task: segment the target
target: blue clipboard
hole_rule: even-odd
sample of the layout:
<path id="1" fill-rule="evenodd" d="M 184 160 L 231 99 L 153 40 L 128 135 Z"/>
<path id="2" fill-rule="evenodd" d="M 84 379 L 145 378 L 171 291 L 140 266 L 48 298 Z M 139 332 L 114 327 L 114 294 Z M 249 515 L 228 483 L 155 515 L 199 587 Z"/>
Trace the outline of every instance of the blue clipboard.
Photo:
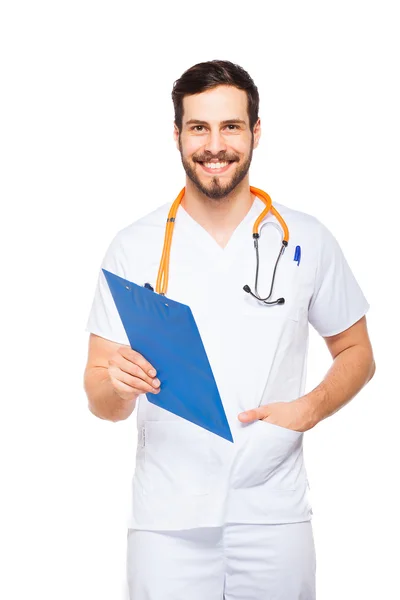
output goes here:
<path id="1" fill-rule="evenodd" d="M 102 268 L 131 347 L 143 355 L 157 370 L 157 376 L 160 381 L 160 390 L 158 394 L 146 393 L 148 401 L 232 442 L 233 438 L 213 373 L 196 323 L 190 307 L 161 295 L 145 287 L 140 286 Z"/>

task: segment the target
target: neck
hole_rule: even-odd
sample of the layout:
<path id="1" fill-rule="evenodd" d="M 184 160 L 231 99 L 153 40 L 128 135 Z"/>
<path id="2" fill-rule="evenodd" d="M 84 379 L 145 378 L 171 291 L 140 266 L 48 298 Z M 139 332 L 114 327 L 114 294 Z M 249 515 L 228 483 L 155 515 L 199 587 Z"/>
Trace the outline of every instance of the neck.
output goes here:
<path id="1" fill-rule="evenodd" d="M 230 233 L 235 229 L 244 218 L 251 208 L 254 200 L 253 193 L 251 195 L 248 176 L 246 176 L 240 184 L 228 195 L 220 199 L 213 199 L 208 197 L 199 190 L 188 177 L 186 178 L 185 193 L 181 203 L 186 212 L 201 225 L 211 233 L 218 234 Z"/>

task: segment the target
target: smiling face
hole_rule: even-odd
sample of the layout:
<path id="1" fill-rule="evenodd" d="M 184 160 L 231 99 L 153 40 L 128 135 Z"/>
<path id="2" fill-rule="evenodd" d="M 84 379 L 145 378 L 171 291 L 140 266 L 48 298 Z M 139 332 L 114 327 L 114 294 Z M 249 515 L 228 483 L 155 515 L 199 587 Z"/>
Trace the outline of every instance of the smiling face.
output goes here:
<path id="1" fill-rule="evenodd" d="M 251 163 L 253 149 L 257 146 L 261 132 L 259 118 L 252 132 L 250 128 L 247 107 L 247 95 L 245 91 L 232 86 L 220 85 L 212 89 L 198 94 L 183 97 L 183 107 L 182 130 L 180 136 L 178 128 L 174 124 L 174 138 L 181 155 L 181 160 L 187 176 L 203 194 L 212 199 L 224 198 L 242 182 L 247 175 Z"/>

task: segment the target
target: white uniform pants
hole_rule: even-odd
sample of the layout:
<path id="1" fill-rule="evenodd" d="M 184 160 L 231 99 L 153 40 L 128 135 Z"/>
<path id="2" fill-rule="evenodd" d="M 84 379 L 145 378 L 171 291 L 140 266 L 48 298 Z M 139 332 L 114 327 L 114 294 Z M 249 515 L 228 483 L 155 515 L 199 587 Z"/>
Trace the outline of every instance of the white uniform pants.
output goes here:
<path id="1" fill-rule="evenodd" d="M 316 555 L 311 521 L 296 523 L 271 525 L 226 523 L 224 527 L 199 528 L 174 531 L 157 531 L 129 529 L 127 539 L 127 579 L 129 590 L 129 600 L 315 600 Z"/>

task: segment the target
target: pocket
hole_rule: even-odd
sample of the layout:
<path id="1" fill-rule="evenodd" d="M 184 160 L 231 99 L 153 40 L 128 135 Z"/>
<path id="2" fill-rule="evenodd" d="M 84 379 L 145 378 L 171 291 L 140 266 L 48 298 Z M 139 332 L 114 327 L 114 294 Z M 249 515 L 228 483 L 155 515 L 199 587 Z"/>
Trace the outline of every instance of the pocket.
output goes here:
<path id="1" fill-rule="evenodd" d="M 245 426 L 238 438 L 239 447 L 233 463 L 231 484 L 233 488 L 246 488 L 265 484 L 273 490 L 292 491 L 299 485 L 302 474 L 302 441 L 303 433 L 260 420 Z"/>
<path id="2" fill-rule="evenodd" d="M 267 306 L 252 298 L 254 303 L 247 303 L 242 307 L 240 320 L 237 327 L 240 346 L 238 351 L 244 372 L 254 373 L 254 386 L 261 394 L 268 377 L 267 366 L 272 368 L 275 363 L 279 363 L 281 359 L 290 349 L 291 345 L 297 334 L 300 312 L 298 307 L 290 305 L 279 305 Z"/>
<path id="3" fill-rule="evenodd" d="M 243 315 L 256 317 L 260 319 L 280 321 L 287 319 L 291 319 L 297 321 L 299 317 L 299 303 L 297 295 L 294 292 L 294 286 L 290 287 L 287 285 L 285 290 L 280 289 L 282 293 L 274 292 L 272 297 L 270 300 L 274 301 L 282 297 L 286 300 L 283 304 L 268 305 L 249 294 L 245 294 L 242 299 L 242 313 Z"/>
<path id="4" fill-rule="evenodd" d="M 144 462 L 142 466 L 142 486 L 144 493 L 203 495 L 210 493 L 211 466 L 210 461 L 211 454 L 210 447 L 210 433 L 196 425 L 185 420 L 171 421 L 159 420 L 161 421 L 143 421 L 140 443 L 142 447 Z"/>
<path id="5" fill-rule="evenodd" d="M 275 305 L 269 306 L 264 304 L 260 301 L 252 297 L 251 298 L 252 302 L 245 302 L 243 309 L 243 315 L 257 318 L 261 321 L 266 322 L 269 320 L 277 322 L 281 322 L 287 319 L 295 321 L 299 320 L 300 307 L 292 304 L 284 305 Z"/>

